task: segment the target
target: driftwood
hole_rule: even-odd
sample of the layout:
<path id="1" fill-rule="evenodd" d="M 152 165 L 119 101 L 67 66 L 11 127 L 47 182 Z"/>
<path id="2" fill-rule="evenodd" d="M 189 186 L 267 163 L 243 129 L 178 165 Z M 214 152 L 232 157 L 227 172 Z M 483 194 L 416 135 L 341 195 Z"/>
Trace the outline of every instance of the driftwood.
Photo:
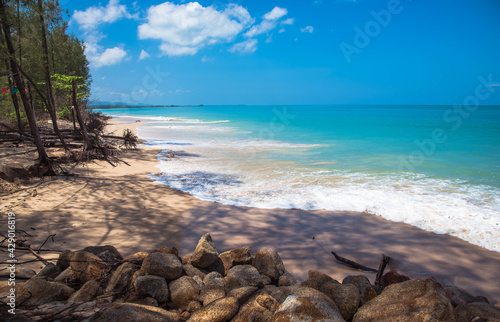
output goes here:
<path id="1" fill-rule="evenodd" d="M 358 269 L 365 271 L 377 273 L 377 270 L 363 265 L 348 259 L 340 256 L 336 254 L 336 253 L 332 251 L 331 253 L 335 256 L 336 260 L 344 264 L 353 268 Z"/>
<path id="2" fill-rule="evenodd" d="M 384 254 L 382 254 L 381 262 L 380 263 L 375 280 L 375 285 L 381 285 L 381 280 L 384 273 L 384 271 L 388 263 L 390 262 L 391 258 L 387 256 Z"/>

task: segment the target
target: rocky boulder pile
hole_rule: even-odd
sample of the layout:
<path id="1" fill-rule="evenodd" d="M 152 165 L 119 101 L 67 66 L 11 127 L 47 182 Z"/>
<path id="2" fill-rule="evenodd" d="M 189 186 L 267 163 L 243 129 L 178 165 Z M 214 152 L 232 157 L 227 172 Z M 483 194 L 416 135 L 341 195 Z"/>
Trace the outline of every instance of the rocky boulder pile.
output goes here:
<path id="1" fill-rule="evenodd" d="M 88 247 L 78 251 L 64 251 L 55 265 L 50 264 L 16 290 L 16 315 L 2 314 L 2 320 L 107 321 L 331 321 L 500 321 L 500 307 L 492 305 L 483 297 L 475 297 L 456 287 L 442 285 L 432 278 L 411 279 L 400 276 L 388 276 L 383 288 L 371 284 L 365 276 L 348 276 L 341 282 L 312 269 L 307 280 L 299 284 L 285 268 L 278 252 L 273 249 L 261 249 L 254 253 L 247 247 L 235 249 L 219 254 L 210 235 L 206 234 L 200 240 L 193 253 L 180 258 L 177 249 L 166 246 L 150 252 L 141 252 L 124 257 L 112 246 Z M 4 286 L 1 290 L 2 294 L 7 291 Z"/>

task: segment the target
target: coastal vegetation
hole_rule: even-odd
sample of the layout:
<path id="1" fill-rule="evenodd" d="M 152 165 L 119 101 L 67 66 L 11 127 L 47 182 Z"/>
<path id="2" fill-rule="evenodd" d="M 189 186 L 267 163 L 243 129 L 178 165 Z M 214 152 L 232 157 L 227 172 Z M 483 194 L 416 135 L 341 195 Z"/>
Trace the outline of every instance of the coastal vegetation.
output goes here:
<path id="1" fill-rule="evenodd" d="M 0 68 L 0 86 L 2 90 L 0 97 L 0 139 L 2 144 L 13 145 L 18 148 L 35 145 L 38 157 L 30 172 L 36 175 L 46 175 L 55 174 L 55 163 L 86 160 L 96 158 L 106 158 L 113 153 L 114 145 L 103 142 L 103 131 L 106 119 L 103 115 L 89 112 L 86 107 L 90 96 L 91 77 L 84 43 L 74 35 L 68 32 L 67 14 L 56 0 L 20 0 L 14 1 L 0 0 L 0 21 L 1 25 L 0 48 L 1 55 Z M 47 152 L 47 147 L 58 147 L 64 149 L 65 153 L 56 157 Z M 126 135 L 126 146 L 134 146 L 136 138 Z"/>

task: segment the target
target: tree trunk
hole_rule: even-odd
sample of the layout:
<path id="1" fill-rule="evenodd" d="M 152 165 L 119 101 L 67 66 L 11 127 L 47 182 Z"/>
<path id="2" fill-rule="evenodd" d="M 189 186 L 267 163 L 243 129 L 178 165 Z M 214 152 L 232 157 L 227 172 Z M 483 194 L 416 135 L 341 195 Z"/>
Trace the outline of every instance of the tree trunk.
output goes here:
<path id="1" fill-rule="evenodd" d="M 41 22 L 41 36 L 43 53 L 44 67 L 45 78 L 46 82 L 47 101 L 47 108 L 51 117 L 52 122 L 54 131 L 67 151 L 70 151 L 69 147 L 66 144 L 58 128 L 56 111 L 55 107 L 55 103 L 51 81 L 51 77 L 49 61 L 48 48 L 46 36 L 45 20 L 44 17 L 43 2 L 42 0 L 38 0 L 39 15 Z"/>
<path id="2" fill-rule="evenodd" d="M 90 139 L 87 131 L 86 126 L 80 111 L 77 98 L 77 90 L 78 88 L 76 80 L 72 80 L 72 97 L 73 107 L 76 113 L 77 119 L 81 129 L 84 141 L 84 149 L 87 150 L 91 150 L 93 149 L 93 145 Z"/>
<path id="3" fill-rule="evenodd" d="M 7 47 L 9 54 L 9 59 L 15 84 L 17 85 L 30 127 L 38 153 L 39 165 L 49 165 L 49 172 L 53 172 L 50 160 L 46 152 L 41 139 L 34 115 L 32 107 L 29 103 L 23 79 L 21 77 L 17 62 L 15 58 L 15 50 L 12 39 L 10 28 L 7 21 L 6 6 L 4 0 L 0 0 L 0 15 L 2 28 Z"/>
<path id="4" fill-rule="evenodd" d="M 11 97 L 15 109 L 18 128 L 21 131 L 23 131 L 21 120 L 20 113 L 19 103 L 15 94 L 13 90 L 14 86 L 12 81 L 12 77 L 10 74 L 8 77 L 8 83 L 9 89 L 11 92 Z M 7 70 L 10 70 L 8 60 L 5 60 L 5 63 Z"/>

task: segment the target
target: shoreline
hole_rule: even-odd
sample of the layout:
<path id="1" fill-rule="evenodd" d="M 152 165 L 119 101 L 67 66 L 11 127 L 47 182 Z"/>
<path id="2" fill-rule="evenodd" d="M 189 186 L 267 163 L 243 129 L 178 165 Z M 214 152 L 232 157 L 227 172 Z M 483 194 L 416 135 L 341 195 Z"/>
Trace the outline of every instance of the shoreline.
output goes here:
<path id="1" fill-rule="evenodd" d="M 197 199 L 187 193 L 154 182 L 145 176 L 156 172 L 159 162 L 156 156 L 161 150 L 142 145 L 136 150 L 128 150 L 118 157 L 125 162 L 115 168 L 105 162 L 97 162 L 74 170 L 79 176 L 43 181 L 29 189 L 2 198 L 2 212 L 12 209 L 18 218 L 18 228 L 31 233 L 30 243 L 38 248 L 49 235 L 56 234 L 54 243 L 49 239 L 44 248 L 77 250 L 87 246 L 113 244 L 124 256 L 140 250 L 158 248 L 165 245 L 177 247 L 182 257 L 195 247 L 200 235 L 210 233 L 219 252 L 238 247 L 249 246 L 255 251 L 260 248 L 275 248 L 280 254 L 288 271 L 300 280 L 306 279 L 308 269 L 316 269 L 339 280 L 348 275 L 366 275 L 372 282 L 376 275 L 350 269 L 336 262 L 331 251 L 368 266 L 377 268 L 382 253 L 393 258 L 394 262 L 390 268 L 414 278 L 434 275 L 441 283 L 459 286 L 472 294 L 487 296 L 493 304 L 500 301 L 500 289 L 495 285 L 499 277 L 500 253 L 487 250 L 451 236 L 434 234 L 403 223 L 392 222 L 376 216 L 363 213 L 317 210 L 311 211 L 296 209 L 264 209 L 227 205 Z M 136 132 L 138 123 L 125 123 L 111 118 L 108 128 L 119 133 L 126 127 Z"/>

